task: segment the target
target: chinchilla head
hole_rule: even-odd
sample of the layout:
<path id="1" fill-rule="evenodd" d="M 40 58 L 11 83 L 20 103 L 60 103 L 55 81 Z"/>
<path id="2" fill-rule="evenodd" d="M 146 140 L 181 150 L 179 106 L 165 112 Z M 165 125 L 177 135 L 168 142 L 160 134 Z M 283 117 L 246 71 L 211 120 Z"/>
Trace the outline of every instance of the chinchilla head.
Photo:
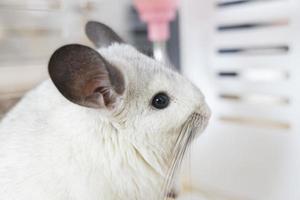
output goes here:
<path id="1" fill-rule="evenodd" d="M 181 161 L 185 151 L 194 137 L 206 127 L 210 114 L 208 107 L 200 90 L 178 73 L 169 68 L 164 64 L 144 55 L 131 46 L 127 44 L 111 29 L 105 25 L 97 22 L 89 22 L 86 26 L 86 32 L 91 41 L 96 45 L 97 50 L 78 44 L 72 44 L 64 46 L 55 51 L 49 62 L 49 73 L 53 82 L 62 95 L 71 102 L 95 111 L 101 113 L 101 117 L 107 119 L 101 122 L 111 124 L 116 132 L 119 141 L 126 141 L 127 145 L 119 153 L 125 156 L 127 151 L 133 152 L 136 157 L 132 162 L 139 162 L 159 177 L 160 188 L 166 192 L 172 184 L 173 175 Z M 99 134 L 103 134 L 99 129 Z"/>

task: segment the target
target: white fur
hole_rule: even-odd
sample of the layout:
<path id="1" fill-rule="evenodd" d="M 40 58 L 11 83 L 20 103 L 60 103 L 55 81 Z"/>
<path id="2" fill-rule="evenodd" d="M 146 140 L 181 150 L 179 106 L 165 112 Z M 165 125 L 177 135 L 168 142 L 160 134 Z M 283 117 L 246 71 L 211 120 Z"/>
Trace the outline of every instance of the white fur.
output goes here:
<path id="1" fill-rule="evenodd" d="M 188 81 L 177 73 L 170 70 L 161 64 L 139 53 L 131 46 L 115 44 L 108 48 L 99 50 L 103 56 L 121 70 L 125 77 L 126 85 L 126 90 L 117 107 L 113 112 L 87 108 L 71 103 L 61 95 L 50 80 L 44 82 L 25 96 L 21 101 L 3 120 L 0 125 L 0 200 L 131 200 L 138 199 L 157 200 L 168 168 L 170 153 L 181 126 L 192 113 L 197 112 L 209 118 L 209 112 L 201 92 Z M 171 97 L 171 103 L 169 107 L 163 110 L 156 110 L 150 106 L 152 96 L 161 91 L 166 91 Z"/>

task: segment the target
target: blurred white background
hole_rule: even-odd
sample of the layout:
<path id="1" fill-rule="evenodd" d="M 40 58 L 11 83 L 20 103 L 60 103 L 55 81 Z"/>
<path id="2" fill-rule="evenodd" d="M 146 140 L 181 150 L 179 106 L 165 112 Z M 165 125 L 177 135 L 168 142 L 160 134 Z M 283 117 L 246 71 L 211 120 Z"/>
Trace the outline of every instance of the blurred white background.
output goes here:
<path id="1" fill-rule="evenodd" d="M 207 96 L 213 111 L 213 118 L 207 131 L 198 139 L 193 151 L 191 169 L 192 189 L 206 195 L 210 199 L 296 200 L 300 198 L 300 137 L 299 133 L 300 103 L 299 94 L 300 72 L 299 68 L 300 42 L 299 38 L 300 24 L 300 1 L 294 0 L 226 1 L 181 1 L 181 20 L 183 72 L 199 86 Z"/>
<path id="2" fill-rule="evenodd" d="M 299 59 L 300 55 L 300 0 L 181 0 L 179 10 L 181 58 L 181 72 L 200 87 L 206 96 L 213 112 L 213 117 L 207 130 L 194 144 L 190 158 L 183 171 L 183 190 L 188 196 L 184 199 L 217 200 L 300 200 L 300 126 L 298 122 L 300 118 L 300 97 L 299 93 L 300 77 Z M 108 24 L 129 41 L 133 40 L 128 12 L 132 2 L 127 0 L 0 0 L 0 111 L 2 115 L 29 89 L 47 77 L 47 61 L 54 49 L 63 44 L 72 42 L 90 44 L 84 34 L 83 27 L 87 20 L 94 19 Z"/>

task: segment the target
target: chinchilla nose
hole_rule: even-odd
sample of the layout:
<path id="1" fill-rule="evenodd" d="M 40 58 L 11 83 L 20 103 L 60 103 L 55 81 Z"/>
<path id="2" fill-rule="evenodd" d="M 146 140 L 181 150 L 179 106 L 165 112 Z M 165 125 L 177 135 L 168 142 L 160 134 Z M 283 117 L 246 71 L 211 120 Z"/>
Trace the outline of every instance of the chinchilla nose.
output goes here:
<path id="1" fill-rule="evenodd" d="M 211 110 L 205 101 L 201 106 L 198 107 L 197 112 L 201 117 L 201 125 L 202 131 L 206 128 L 209 122 L 209 120 L 211 116 Z"/>
<path id="2" fill-rule="evenodd" d="M 206 103 L 202 103 L 201 105 L 196 108 L 194 113 L 191 115 L 193 127 L 197 127 L 197 131 L 193 133 L 195 138 L 199 133 L 202 133 L 207 126 L 211 115 L 211 111 L 209 107 Z"/>
<path id="3" fill-rule="evenodd" d="M 211 115 L 211 110 L 205 101 L 204 103 L 203 103 L 199 106 L 197 108 L 195 112 L 196 113 L 198 114 L 204 118 L 208 120 L 210 119 Z"/>

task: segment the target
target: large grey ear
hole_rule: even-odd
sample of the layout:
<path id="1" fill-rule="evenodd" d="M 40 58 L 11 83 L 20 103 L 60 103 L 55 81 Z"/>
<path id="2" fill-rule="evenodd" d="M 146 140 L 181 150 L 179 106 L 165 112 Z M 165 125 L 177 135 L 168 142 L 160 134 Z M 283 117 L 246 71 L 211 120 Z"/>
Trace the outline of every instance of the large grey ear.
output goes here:
<path id="1" fill-rule="evenodd" d="M 55 85 L 62 94 L 69 100 L 77 104 L 88 107 L 97 108 L 113 108 L 118 101 L 118 98 L 124 93 L 125 87 L 124 79 L 122 74 L 118 69 L 108 62 L 96 51 L 89 47 L 77 44 L 70 44 L 62 47 L 55 51 L 51 57 L 49 63 L 48 68 L 50 76 Z"/>
<path id="2" fill-rule="evenodd" d="M 97 48 L 106 47 L 112 44 L 113 43 L 124 43 L 124 41 L 109 27 L 104 24 L 94 21 L 90 21 L 86 24 L 85 29 L 85 31 L 87 36 L 94 44 Z"/>

